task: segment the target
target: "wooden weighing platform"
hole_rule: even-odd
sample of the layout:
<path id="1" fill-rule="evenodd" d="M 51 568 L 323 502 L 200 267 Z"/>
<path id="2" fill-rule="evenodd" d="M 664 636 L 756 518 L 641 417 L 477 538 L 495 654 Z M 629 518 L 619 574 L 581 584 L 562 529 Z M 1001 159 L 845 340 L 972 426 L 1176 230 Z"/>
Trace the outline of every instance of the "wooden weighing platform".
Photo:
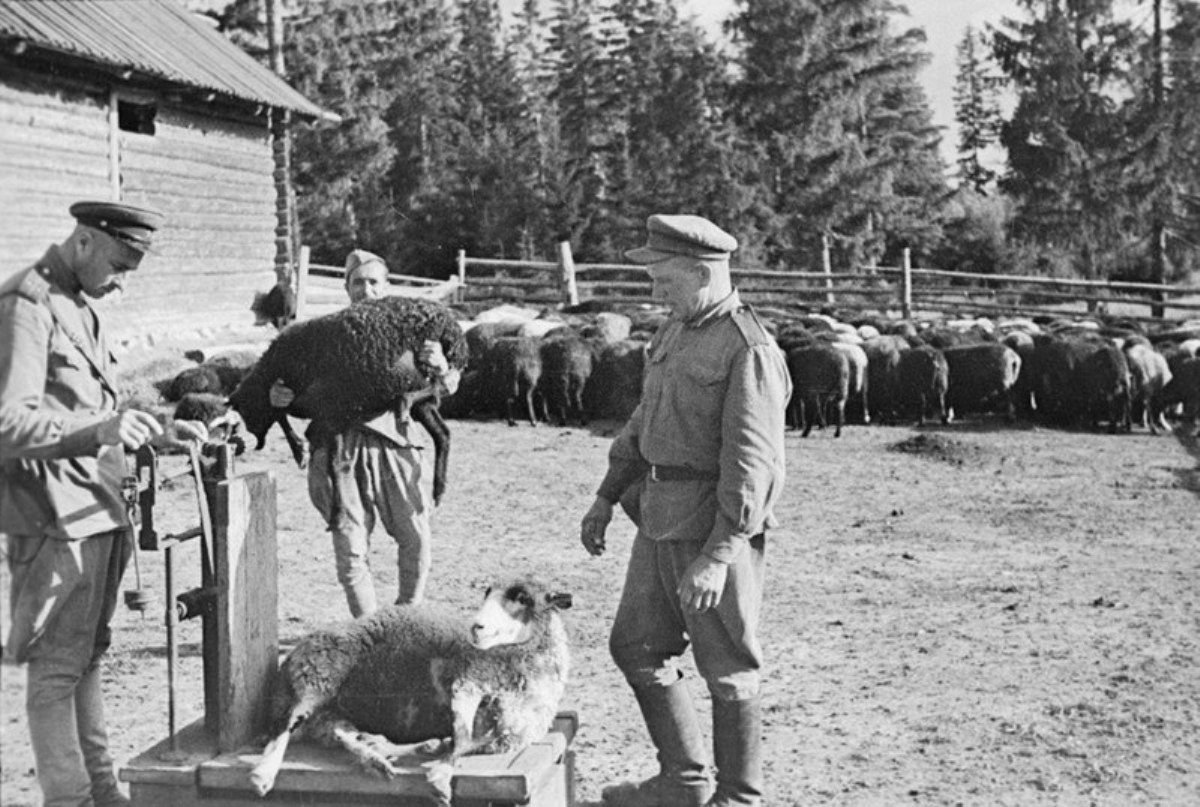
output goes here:
<path id="1" fill-rule="evenodd" d="M 258 748 L 218 754 L 216 744 L 200 720 L 178 733 L 174 753 L 165 739 L 129 762 L 120 772 L 120 778 L 128 783 L 134 807 L 243 807 L 254 804 L 289 804 L 323 807 L 354 805 L 391 805 L 395 807 L 428 807 L 432 802 L 420 758 L 414 757 L 406 773 L 391 780 L 363 771 L 346 750 L 320 747 L 302 742 L 291 743 L 274 788 L 264 799 L 257 796 L 249 781 L 249 773 L 260 758 Z M 571 807 L 574 803 L 574 760 L 571 746 L 578 723 L 575 712 L 560 712 L 545 739 L 518 753 L 466 756 L 457 763 L 451 784 L 454 807 L 505 807 L 512 804 L 533 807 Z"/>
<path id="2" fill-rule="evenodd" d="M 226 445 L 207 474 L 197 453 L 191 458 L 202 525 L 177 535 L 160 535 L 154 525 L 155 498 L 159 485 L 156 459 L 150 449 L 139 452 L 137 475 L 127 481 L 136 503 L 140 551 L 163 551 L 166 565 L 169 712 L 167 737 L 133 759 L 119 771 L 135 807 L 240 807 L 262 803 L 332 807 L 336 805 L 388 805 L 410 807 L 435 803 L 420 757 L 414 756 L 405 773 L 390 779 L 363 771 L 347 751 L 291 742 L 274 788 L 266 797 L 258 797 L 248 777 L 262 754 L 256 739 L 265 735 L 267 694 L 278 665 L 276 506 L 275 478 L 268 472 L 234 475 L 232 450 Z M 543 740 L 518 753 L 466 756 L 456 764 L 450 787 L 454 807 L 571 807 L 574 802 L 574 761 L 571 746 L 579 722 L 574 712 L 562 712 Z M 205 717 L 179 730 L 174 729 L 174 625 L 193 614 L 203 618 L 202 652 L 204 661 Z M 176 596 L 171 582 L 175 551 L 192 538 L 200 538 L 203 588 Z"/>

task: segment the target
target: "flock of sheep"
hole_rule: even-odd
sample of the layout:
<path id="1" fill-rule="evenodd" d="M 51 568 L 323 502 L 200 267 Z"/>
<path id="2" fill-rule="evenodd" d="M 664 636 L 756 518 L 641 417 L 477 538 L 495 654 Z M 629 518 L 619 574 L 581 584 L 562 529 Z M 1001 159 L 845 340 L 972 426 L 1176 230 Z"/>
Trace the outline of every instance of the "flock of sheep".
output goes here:
<path id="1" fill-rule="evenodd" d="M 891 424 L 936 418 L 944 423 L 970 413 L 995 413 L 1064 428 L 1106 425 L 1111 432 L 1132 430 L 1134 423 L 1155 433 L 1166 427 L 1166 414 L 1194 416 L 1200 406 L 1200 338 L 1185 329 L 1151 334 L 1135 325 L 1105 326 L 1093 321 L 951 320 L 921 323 L 871 317 L 847 323 L 823 314 L 765 317 L 787 359 L 795 389 L 789 408 L 789 424 L 807 436 L 813 426 L 833 419 L 837 437 L 846 422 Z M 514 424 L 518 412 L 531 423 L 627 417 L 639 396 L 645 346 L 663 316 L 653 311 L 538 316 L 532 311 L 507 306 L 485 311 L 464 324 L 471 355 L 461 391 L 441 406 L 447 417 L 502 416 Z"/>

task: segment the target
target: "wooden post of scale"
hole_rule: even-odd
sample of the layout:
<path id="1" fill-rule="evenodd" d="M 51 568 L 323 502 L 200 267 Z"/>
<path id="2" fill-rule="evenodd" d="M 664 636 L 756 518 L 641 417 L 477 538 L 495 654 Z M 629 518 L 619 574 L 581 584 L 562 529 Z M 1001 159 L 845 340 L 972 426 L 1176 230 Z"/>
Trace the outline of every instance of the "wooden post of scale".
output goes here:
<path id="1" fill-rule="evenodd" d="M 561 286 L 565 303 L 572 306 L 579 304 L 579 300 L 574 263 L 571 248 L 569 241 L 561 241 L 558 246 L 559 264 L 561 275 Z"/>
<path id="2" fill-rule="evenodd" d="M 268 472 L 254 472 L 214 483 L 209 498 L 213 513 L 217 599 L 215 610 L 216 630 L 214 708 L 206 708 L 205 724 L 221 752 L 229 752 L 250 743 L 267 728 L 267 709 L 271 684 L 278 666 L 276 490 L 274 475 Z"/>

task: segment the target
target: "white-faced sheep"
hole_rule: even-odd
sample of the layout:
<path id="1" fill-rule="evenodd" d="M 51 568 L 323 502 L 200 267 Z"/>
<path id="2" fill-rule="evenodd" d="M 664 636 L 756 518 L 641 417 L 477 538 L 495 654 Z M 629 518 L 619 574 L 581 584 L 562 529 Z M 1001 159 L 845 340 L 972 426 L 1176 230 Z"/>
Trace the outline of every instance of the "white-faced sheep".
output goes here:
<path id="1" fill-rule="evenodd" d="M 273 704 L 274 734 L 249 778 L 260 796 L 272 790 L 291 736 L 306 736 L 322 744 L 347 748 L 365 768 L 391 777 L 400 772 L 393 761 L 420 749 L 437 755 L 427 775 L 437 794 L 448 801 L 450 768 L 463 755 L 521 750 L 544 736 L 553 721 L 568 678 L 569 660 L 568 639 L 558 611 L 571 607 L 570 594 L 551 593 L 533 581 L 521 580 L 490 588 L 471 623 L 433 604 L 391 606 L 366 617 L 306 636 L 281 663 Z"/>
<path id="2" fill-rule="evenodd" d="M 230 405 L 238 412 L 261 449 L 270 426 L 279 422 L 299 464 L 303 463 L 304 447 L 287 420 L 289 415 L 313 420 L 312 432 L 320 439 L 333 440 L 353 424 L 365 422 L 399 406 L 402 397 L 429 387 L 428 370 L 416 360 L 425 341 L 438 341 L 451 367 L 460 369 L 466 365 L 468 352 L 463 333 L 452 312 L 441 303 L 415 298 L 389 297 L 364 301 L 325 316 L 293 324 L 279 334 L 230 397 Z M 411 401 L 411 417 L 424 426 L 433 439 L 435 451 L 433 490 L 435 502 L 440 500 L 445 488 L 450 434 L 437 408 L 436 396 Z M 295 392 L 295 400 L 285 409 L 272 407 L 268 391 L 278 379 Z"/>

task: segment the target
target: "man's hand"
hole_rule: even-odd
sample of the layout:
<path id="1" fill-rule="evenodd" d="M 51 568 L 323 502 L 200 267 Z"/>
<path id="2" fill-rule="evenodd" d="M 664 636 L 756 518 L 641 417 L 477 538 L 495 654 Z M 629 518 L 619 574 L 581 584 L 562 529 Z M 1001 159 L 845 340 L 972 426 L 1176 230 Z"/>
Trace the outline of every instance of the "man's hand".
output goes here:
<path id="1" fill-rule="evenodd" d="M 209 440 L 209 431 L 203 422 L 192 420 L 178 420 L 172 422 L 172 432 L 169 436 L 169 441 L 177 444 L 191 442 L 204 443 Z"/>
<path id="2" fill-rule="evenodd" d="M 97 433 L 97 439 L 100 445 L 115 445 L 122 444 L 129 450 L 133 451 L 163 434 L 163 428 L 154 416 L 138 410 L 131 409 L 113 415 L 101 424 Z"/>
<path id="3" fill-rule="evenodd" d="M 277 408 L 286 408 L 291 405 L 295 398 L 295 393 L 287 386 L 283 383 L 282 379 L 277 379 L 269 390 L 269 401 L 272 407 Z"/>
<path id="4" fill-rule="evenodd" d="M 585 548 L 591 555 L 596 556 L 602 555 L 606 548 L 605 533 L 612 516 L 613 505 L 601 497 L 597 497 L 583 518 L 581 524 L 581 542 Z"/>
<path id="5" fill-rule="evenodd" d="M 707 555 L 701 554 L 689 566 L 681 578 L 677 591 L 682 607 L 689 612 L 698 613 L 717 606 L 722 598 L 728 574 L 728 564 L 714 560 Z"/>
<path id="6" fill-rule="evenodd" d="M 452 395 L 456 392 L 462 375 L 459 370 L 451 368 L 440 343 L 434 340 L 425 340 L 417 356 L 417 361 L 429 367 L 429 374 L 433 379 L 435 387 L 439 386 L 445 394 Z"/>
<path id="7" fill-rule="evenodd" d="M 418 361 L 428 366 L 431 374 L 436 377 L 444 376 L 450 369 L 449 363 L 439 342 L 434 340 L 425 340 L 418 354 Z"/>

